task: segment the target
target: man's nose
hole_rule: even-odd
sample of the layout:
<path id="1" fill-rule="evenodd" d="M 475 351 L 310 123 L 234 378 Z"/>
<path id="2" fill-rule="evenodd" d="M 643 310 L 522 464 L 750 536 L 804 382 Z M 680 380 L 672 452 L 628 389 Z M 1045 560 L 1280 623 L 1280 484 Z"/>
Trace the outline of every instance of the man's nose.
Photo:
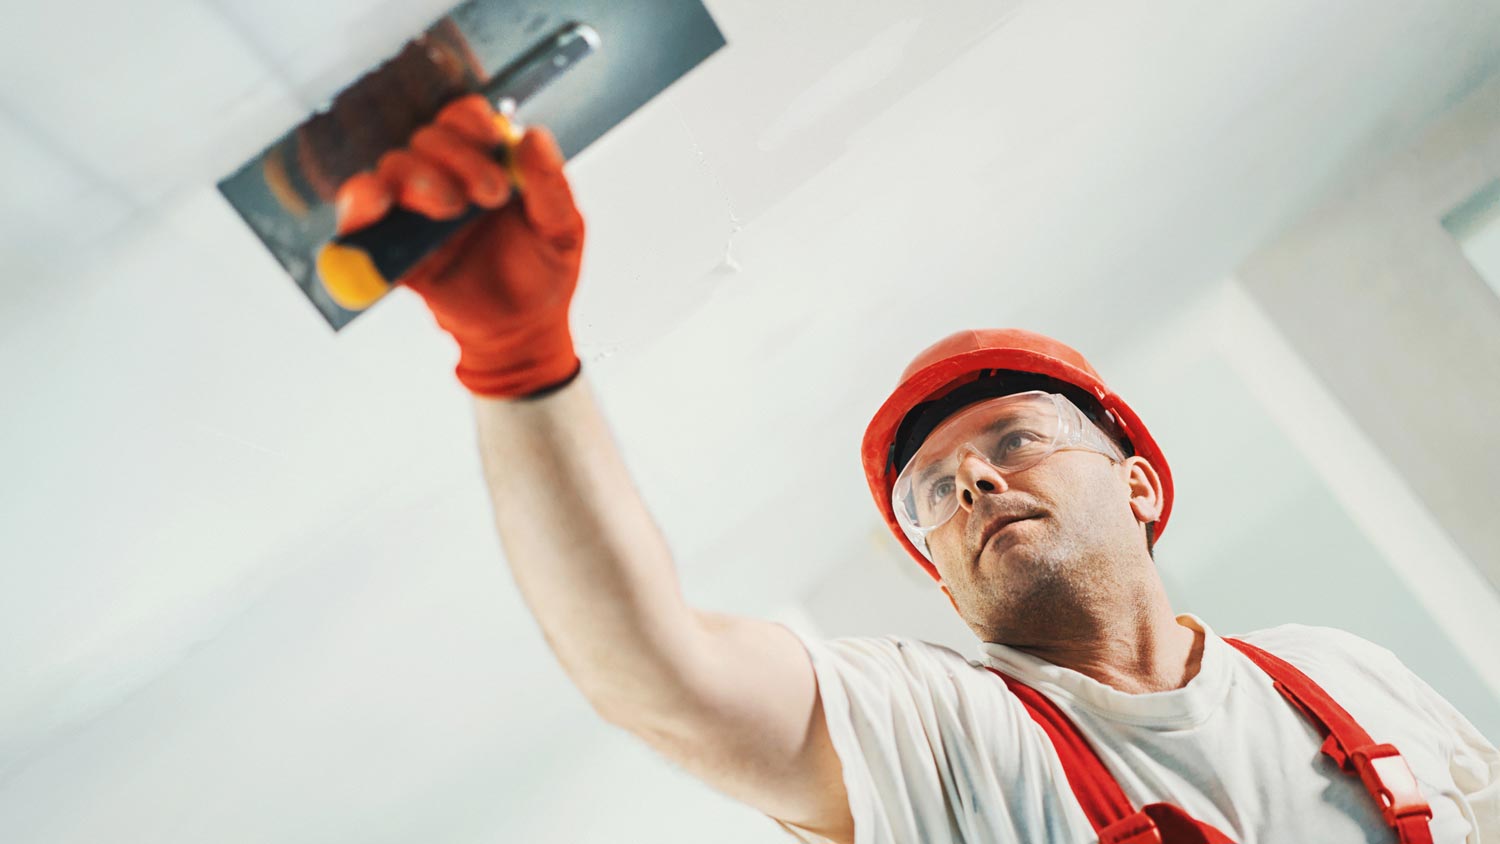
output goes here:
<path id="1" fill-rule="evenodd" d="M 959 491 L 959 504 L 967 512 L 971 512 L 980 495 L 1002 493 L 1008 488 L 1003 475 L 975 449 L 968 445 L 961 454 L 956 476 L 956 481 Z"/>

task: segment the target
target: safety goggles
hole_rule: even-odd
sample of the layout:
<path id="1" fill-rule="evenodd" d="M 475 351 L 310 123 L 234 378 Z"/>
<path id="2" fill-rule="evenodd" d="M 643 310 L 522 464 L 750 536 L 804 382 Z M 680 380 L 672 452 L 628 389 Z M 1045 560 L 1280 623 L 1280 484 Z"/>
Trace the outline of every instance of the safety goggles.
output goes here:
<path id="1" fill-rule="evenodd" d="M 1028 469 L 1060 450 L 1087 450 L 1102 454 L 1117 462 L 1125 458 L 1117 444 L 1092 423 L 1078 407 L 1060 394 L 1032 391 L 982 401 L 960 411 L 933 430 L 898 475 L 891 495 L 897 520 L 914 545 L 926 553 L 926 535 L 953 517 L 959 506 L 958 467 L 971 454 L 976 454 L 1000 472 L 1008 474 Z"/>

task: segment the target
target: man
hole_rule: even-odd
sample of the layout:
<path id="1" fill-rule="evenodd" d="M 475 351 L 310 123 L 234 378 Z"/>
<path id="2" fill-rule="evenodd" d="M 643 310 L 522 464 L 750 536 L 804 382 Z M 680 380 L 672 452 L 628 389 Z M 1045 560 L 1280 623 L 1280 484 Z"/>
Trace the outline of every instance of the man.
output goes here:
<path id="1" fill-rule="evenodd" d="M 666 545 L 635 490 L 584 380 L 568 328 L 568 305 L 577 280 L 585 228 L 562 171 L 562 156 L 546 130 L 530 129 L 510 151 L 510 177 L 487 153 L 507 136 L 484 101 L 472 97 L 449 106 L 404 149 L 344 185 L 339 204 L 343 231 L 368 226 L 395 203 L 436 218 L 455 216 L 470 202 L 494 209 L 405 278 L 459 343 L 458 377 L 472 393 L 497 526 L 516 581 L 561 664 L 598 712 L 720 790 L 777 819 L 803 840 L 875 842 L 1358 842 L 1375 841 L 1500 842 L 1500 756 L 1465 719 L 1385 650 L 1339 631 L 1289 625 L 1227 641 L 1193 615 L 1174 615 L 1154 566 L 1150 547 L 1169 519 L 1172 491 L 1166 462 L 1141 421 L 1074 350 L 1022 330 L 963 332 L 919 355 L 870 426 L 862 449 L 872 492 L 900 541 L 934 577 L 981 642 L 979 662 L 925 643 L 892 638 L 804 642 L 780 625 L 697 610 L 684 603 Z"/>

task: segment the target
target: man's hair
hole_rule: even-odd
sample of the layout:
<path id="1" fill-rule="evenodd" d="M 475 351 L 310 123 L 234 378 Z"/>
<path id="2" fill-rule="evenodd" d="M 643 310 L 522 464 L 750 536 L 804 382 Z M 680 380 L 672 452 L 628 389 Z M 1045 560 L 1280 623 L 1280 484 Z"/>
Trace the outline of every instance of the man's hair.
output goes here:
<path id="1" fill-rule="evenodd" d="M 1034 390 L 1060 394 L 1077 406 L 1085 416 L 1114 442 L 1126 457 L 1135 455 L 1134 447 L 1099 401 L 1087 391 L 1069 383 L 1041 374 L 1011 370 L 986 370 L 978 378 L 955 389 L 940 398 L 917 405 L 907 415 L 898 428 L 892 448 L 892 457 L 897 467 L 901 466 L 914 455 L 923 440 L 944 420 L 963 408 L 982 400 Z M 1146 525 L 1146 541 L 1148 552 L 1154 558 L 1155 526 L 1153 522 Z"/>

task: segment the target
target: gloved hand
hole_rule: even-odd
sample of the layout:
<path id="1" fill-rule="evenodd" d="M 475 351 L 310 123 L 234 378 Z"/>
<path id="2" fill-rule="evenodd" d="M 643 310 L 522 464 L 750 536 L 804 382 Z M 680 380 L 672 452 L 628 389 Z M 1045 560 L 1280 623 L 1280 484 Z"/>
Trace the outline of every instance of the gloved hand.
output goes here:
<path id="1" fill-rule="evenodd" d="M 563 172 L 564 157 L 550 132 L 534 126 L 521 135 L 480 96 L 471 94 L 444 107 L 432 122 L 415 133 L 408 147 L 384 154 L 373 173 L 356 174 L 339 187 L 336 203 L 340 235 L 377 222 L 394 203 L 435 219 L 452 219 L 471 203 L 492 209 L 452 237 L 399 281 L 421 295 L 441 326 L 453 336 L 461 350 L 456 376 L 473 394 L 514 399 L 542 392 L 571 381 L 580 369 L 567 318 L 579 275 L 585 227 Z M 497 162 L 491 151 L 503 144 L 509 147 L 509 169 Z"/>

